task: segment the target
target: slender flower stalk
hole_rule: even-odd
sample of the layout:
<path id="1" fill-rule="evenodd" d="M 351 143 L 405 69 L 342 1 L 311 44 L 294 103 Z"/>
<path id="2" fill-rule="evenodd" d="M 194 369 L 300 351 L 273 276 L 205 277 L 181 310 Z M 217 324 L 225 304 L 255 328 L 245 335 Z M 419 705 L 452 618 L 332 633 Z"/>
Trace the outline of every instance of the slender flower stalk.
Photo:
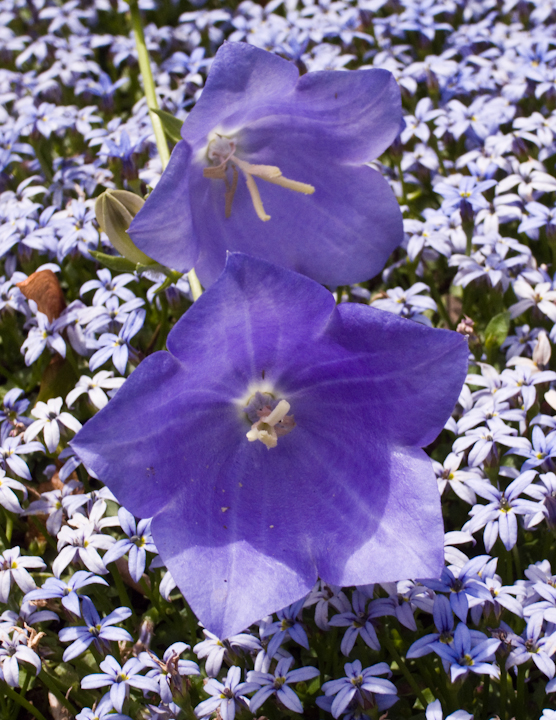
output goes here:
<path id="1" fill-rule="evenodd" d="M 159 109 L 154 80 L 151 68 L 151 62 L 145 39 L 140 12 L 137 0 L 129 0 L 130 15 L 138 56 L 138 61 L 151 121 L 163 171 L 166 167 L 170 159 L 170 154 L 166 137 L 160 118 L 155 111 Z M 202 287 L 193 268 L 187 274 L 192 297 L 195 302 L 202 293 Z"/>
<path id="2" fill-rule="evenodd" d="M 129 0 L 129 4 L 131 20 L 138 56 L 138 61 L 151 121 L 155 137 L 157 148 L 160 156 L 163 170 L 167 165 L 170 158 L 167 141 L 161 121 L 155 111 L 159 109 L 154 80 L 152 73 L 150 62 L 150 58 L 146 44 L 140 12 L 137 0 Z"/>

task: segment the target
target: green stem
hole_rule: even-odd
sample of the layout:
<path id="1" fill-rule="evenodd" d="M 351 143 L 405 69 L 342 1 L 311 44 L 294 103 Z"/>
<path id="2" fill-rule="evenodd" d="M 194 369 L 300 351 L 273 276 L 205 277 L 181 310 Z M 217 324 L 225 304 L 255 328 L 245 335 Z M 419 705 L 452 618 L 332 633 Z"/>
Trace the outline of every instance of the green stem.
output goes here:
<path id="1" fill-rule="evenodd" d="M 143 80 L 144 89 L 150 117 L 154 132 L 156 143 L 161 160 L 163 171 L 168 164 L 170 157 L 168 146 L 162 123 L 160 119 L 153 110 L 159 109 L 149 55 L 145 40 L 139 7 L 137 0 L 129 0 L 129 5 L 131 18 L 131 22 L 138 54 L 139 69 Z"/>
<path id="2" fill-rule="evenodd" d="M 11 547 L 11 543 L 6 536 L 2 523 L 0 523 L 0 540 L 6 549 Z M 5 510 L 4 513 L 5 515 Z"/>
<path id="3" fill-rule="evenodd" d="M 6 523 L 5 532 L 8 543 L 12 543 L 11 542 L 13 531 L 13 516 L 9 511 L 5 511 L 6 519 Z"/>
<path id="4" fill-rule="evenodd" d="M 159 109 L 149 55 L 145 40 L 141 18 L 137 0 L 129 0 L 131 22 L 135 38 L 138 55 L 139 66 L 143 82 L 150 117 L 154 132 L 157 148 L 161 159 L 162 169 L 166 168 L 170 158 L 167 140 L 160 117 L 153 111 Z M 202 287 L 193 268 L 187 275 L 189 282 L 192 296 L 194 301 L 198 299 L 202 293 Z"/>
<path id="5" fill-rule="evenodd" d="M 505 559 L 506 581 L 506 585 L 513 585 L 513 575 L 512 560 L 512 556 L 511 551 L 507 551 L 504 547 L 505 553 Z"/>
<path id="6" fill-rule="evenodd" d="M 5 683 L 3 683 L 3 691 L 4 695 L 26 710 L 37 720 L 46 720 L 45 716 L 41 712 L 18 693 Z"/>
<path id="7" fill-rule="evenodd" d="M 42 171 L 45 178 L 50 185 L 53 179 L 52 164 L 47 158 L 41 146 L 41 140 L 32 142 L 32 146 L 35 152 L 36 158 L 39 162 Z"/>
<path id="8" fill-rule="evenodd" d="M 437 682 L 438 678 L 434 669 L 434 665 L 432 670 L 423 662 L 421 662 L 419 670 L 423 678 L 424 679 L 433 695 L 440 700 L 442 705 L 446 708 L 448 705 L 446 697 L 443 690 Z"/>
<path id="9" fill-rule="evenodd" d="M 490 676 L 486 673 L 485 678 L 483 685 L 482 701 L 483 711 L 483 716 L 485 719 L 489 717 L 488 711 L 490 690 Z"/>
<path id="10" fill-rule="evenodd" d="M 525 698 L 526 692 L 525 683 L 526 667 L 524 663 L 518 667 L 517 683 L 515 697 L 515 709 L 514 714 L 516 718 L 525 718 Z"/>
<path id="11" fill-rule="evenodd" d="M 507 672 L 505 668 L 501 668 L 500 675 L 500 720 L 507 720 Z"/>
<path id="12" fill-rule="evenodd" d="M 57 686 L 53 678 L 50 677 L 43 668 L 38 677 L 39 679 L 46 687 L 59 701 L 63 705 L 67 708 L 72 715 L 77 714 L 78 710 L 74 707 Z"/>
<path id="13" fill-rule="evenodd" d="M 193 269 L 187 273 L 187 276 L 189 283 L 193 300 L 196 301 L 201 295 L 203 291 L 200 283 L 194 269 Z"/>
<path id="14" fill-rule="evenodd" d="M 474 230 L 474 223 L 464 223 L 463 226 L 467 241 L 466 242 L 466 255 L 470 257 L 472 253 L 472 249 Z"/>
<path id="15" fill-rule="evenodd" d="M 517 579 L 520 579 L 522 576 L 521 562 L 520 558 L 517 544 L 512 548 L 512 553 L 514 561 L 516 576 Z"/>
<path id="16" fill-rule="evenodd" d="M 396 164 L 398 170 L 400 181 L 402 192 L 402 200 L 404 205 L 408 204 L 407 192 L 407 188 L 404 179 L 404 175 L 401 166 L 401 159 L 397 159 Z"/>
<path id="17" fill-rule="evenodd" d="M 433 298 L 437 305 L 438 311 L 441 316 L 451 330 L 455 330 L 455 326 L 451 319 L 437 287 L 433 281 L 429 284 L 431 295 Z"/>
<path id="18" fill-rule="evenodd" d="M 401 656 L 398 652 L 394 644 L 386 631 L 383 637 L 383 641 L 384 645 L 396 663 L 423 706 L 423 708 L 427 708 L 427 702 L 412 673 L 410 672 Z"/>
<path id="19" fill-rule="evenodd" d="M 136 622 L 136 615 L 128 594 L 124 583 L 121 576 L 118 571 L 115 565 L 111 563 L 110 571 L 115 583 L 115 584 L 119 597 L 121 603 L 132 611 L 132 615 L 131 618 Z"/>

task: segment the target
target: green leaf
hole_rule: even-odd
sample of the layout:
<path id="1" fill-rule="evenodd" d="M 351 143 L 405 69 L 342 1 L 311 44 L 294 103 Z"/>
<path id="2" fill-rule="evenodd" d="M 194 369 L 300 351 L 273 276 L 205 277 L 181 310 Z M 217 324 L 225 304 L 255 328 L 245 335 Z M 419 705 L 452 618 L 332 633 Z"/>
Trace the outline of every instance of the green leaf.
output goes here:
<path id="1" fill-rule="evenodd" d="M 78 379 L 78 377 L 68 360 L 58 355 L 54 355 L 50 361 L 42 376 L 39 393 L 37 400 L 44 402 L 52 398 L 61 397 L 65 397 L 74 386 Z"/>
<path id="2" fill-rule="evenodd" d="M 92 257 L 99 262 L 115 272 L 127 272 L 134 273 L 136 268 L 136 263 L 133 262 L 124 257 L 108 255 L 108 254 L 96 251 L 89 251 Z"/>
<path id="3" fill-rule="evenodd" d="M 488 324 L 485 331 L 485 348 L 488 352 L 492 352 L 498 349 L 502 344 L 508 335 L 510 324 L 510 313 L 506 311 L 493 317 Z"/>
<path id="4" fill-rule="evenodd" d="M 183 124 L 183 121 L 164 110 L 150 108 L 150 110 L 156 114 L 160 119 L 164 130 L 168 138 L 169 139 L 174 142 L 178 142 L 182 139 L 181 134 L 181 128 Z"/>

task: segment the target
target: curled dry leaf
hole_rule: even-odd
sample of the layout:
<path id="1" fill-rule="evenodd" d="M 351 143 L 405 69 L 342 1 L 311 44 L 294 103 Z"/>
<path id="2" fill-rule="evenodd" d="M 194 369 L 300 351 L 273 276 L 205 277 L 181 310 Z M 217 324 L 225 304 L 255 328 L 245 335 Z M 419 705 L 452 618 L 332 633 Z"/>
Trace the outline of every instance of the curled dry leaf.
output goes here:
<path id="1" fill-rule="evenodd" d="M 17 286 L 26 298 L 33 300 L 37 303 L 38 310 L 46 315 L 50 322 L 59 317 L 66 306 L 64 295 L 57 277 L 51 270 L 45 269 L 32 274 L 25 280 L 17 284 Z"/>

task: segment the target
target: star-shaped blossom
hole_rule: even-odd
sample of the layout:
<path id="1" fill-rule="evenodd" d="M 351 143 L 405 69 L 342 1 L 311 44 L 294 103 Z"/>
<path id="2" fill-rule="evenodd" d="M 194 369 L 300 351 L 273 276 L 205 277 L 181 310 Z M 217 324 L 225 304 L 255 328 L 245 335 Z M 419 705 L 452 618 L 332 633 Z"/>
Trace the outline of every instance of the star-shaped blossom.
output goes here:
<path id="1" fill-rule="evenodd" d="M 79 521 L 74 528 L 64 524 L 59 532 L 57 545 L 59 553 L 52 564 L 52 570 L 55 576 L 59 577 L 62 571 L 72 562 L 79 560 L 93 573 L 101 574 L 107 574 L 108 572 L 96 548 L 108 550 L 115 541 L 114 537 L 100 533 L 96 533 L 93 524 L 81 516 L 76 516 L 75 520 Z"/>
<path id="2" fill-rule="evenodd" d="M 137 334 L 144 324 L 146 312 L 141 309 L 131 313 L 126 319 L 118 334 L 110 333 L 103 333 L 97 341 L 96 344 L 99 349 L 94 353 L 89 362 L 89 368 L 93 372 L 111 358 L 117 370 L 123 375 L 125 372 L 130 354 L 133 361 L 136 358 L 137 354 L 133 348 L 129 344 L 132 337 Z"/>
<path id="3" fill-rule="evenodd" d="M 125 302 L 136 299 L 133 291 L 125 287 L 129 282 L 138 280 L 133 274 L 128 273 L 120 274 L 113 279 L 109 269 L 102 268 L 97 271 L 98 280 L 88 280 L 81 288 L 80 293 L 82 296 L 94 288 L 96 291 L 93 300 L 94 305 L 103 305 L 107 299 L 116 296 Z"/>
<path id="4" fill-rule="evenodd" d="M 36 441 L 22 444 L 23 435 L 21 434 L 14 437 L 6 437 L 1 439 L 0 446 L 0 465 L 5 470 L 9 469 L 16 475 L 28 481 L 32 479 L 27 463 L 19 455 L 26 454 L 38 452 L 44 452 L 44 447 L 41 443 Z"/>
<path id="5" fill-rule="evenodd" d="M 6 393 L 2 400 L 2 407 L 0 410 L 0 425 L 3 436 L 6 428 L 10 432 L 18 427 L 23 428 L 31 422 L 28 418 L 22 415 L 27 409 L 29 405 L 29 400 L 19 398 L 23 394 L 23 390 L 18 388 L 13 388 Z"/>
<path id="6" fill-rule="evenodd" d="M 364 669 L 360 661 L 356 660 L 352 663 L 346 663 L 344 669 L 346 676 L 340 679 L 329 681 L 323 684 L 322 688 L 327 698 L 333 698 L 329 711 L 336 719 L 353 704 L 358 705 L 362 708 L 369 706 L 375 706 L 380 710 L 386 709 L 397 701 L 397 691 L 395 686 L 391 681 L 377 676 L 384 675 L 390 676 L 391 672 L 386 662 L 381 662 Z"/>
<path id="7" fill-rule="evenodd" d="M 499 535 L 507 551 L 512 549 L 517 541 L 518 530 L 517 515 L 533 514 L 537 508 L 534 502 L 519 497 L 532 482 L 536 473 L 532 471 L 526 471 L 513 480 L 505 490 L 500 490 L 484 480 L 474 480 L 470 481 L 471 486 L 478 495 L 490 501 L 487 505 L 475 505 L 470 512 L 471 518 L 461 529 L 465 532 L 474 533 L 484 527 L 484 540 L 485 548 L 489 553 Z"/>
<path id="8" fill-rule="evenodd" d="M 63 606 L 69 611 L 77 616 L 81 616 L 81 608 L 79 600 L 80 596 L 76 591 L 90 584 L 101 584 L 107 586 L 108 584 L 104 579 L 93 574 L 92 572 L 79 570 L 72 575 L 67 581 L 63 581 L 57 578 L 48 578 L 41 587 L 26 594 L 25 601 L 43 600 L 56 598 L 60 599 Z"/>
<path id="9" fill-rule="evenodd" d="M 455 682 L 458 678 L 466 675 L 470 672 L 477 674 L 487 674 L 495 678 L 499 677 L 499 668 L 491 663 L 495 653 L 501 641 L 493 638 L 484 640 L 473 646 L 471 633 L 468 627 L 462 622 L 456 628 L 453 642 L 450 646 L 437 642 L 434 646 L 434 650 L 442 659 L 449 670 L 451 681 Z"/>
<path id="10" fill-rule="evenodd" d="M 529 444 L 526 438 L 516 435 L 516 430 L 507 426 L 501 419 L 496 417 L 487 421 L 487 425 L 469 430 L 462 436 L 456 439 L 453 446 L 453 450 L 457 455 L 473 445 L 468 456 L 468 464 L 472 469 L 491 458 L 495 461 L 498 457 L 497 443 L 513 448 L 524 448 Z"/>
<path id="11" fill-rule="evenodd" d="M 380 615 L 372 605 L 367 610 L 367 604 L 369 601 L 369 596 L 365 593 L 356 589 L 353 593 L 351 603 L 353 608 L 346 612 L 342 612 L 333 616 L 330 620 L 329 625 L 336 627 L 348 627 L 342 639 L 340 649 L 345 656 L 349 656 L 358 637 L 361 637 L 367 646 L 375 650 L 380 650 L 380 645 L 372 619 Z"/>
<path id="12" fill-rule="evenodd" d="M 472 489 L 468 484 L 469 479 L 480 477 L 478 474 L 474 474 L 473 470 L 469 470 L 465 469 L 459 470 L 463 458 L 463 454 L 450 453 L 447 457 L 443 464 L 433 461 L 434 470 L 437 477 L 439 490 L 442 495 L 448 484 L 456 494 L 460 498 L 471 505 L 475 504 L 476 500 L 475 494 Z"/>
<path id="13" fill-rule="evenodd" d="M 75 388 L 66 396 L 66 403 L 70 408 L 77 398 L 86 393 L 90 402 L 98 409 L 102 409 L 108 402 L 108 398 L 105 390 L 114 390 L 120 387 L 124 381 L 123 378 L 114 378 L 112 372 L 106 371 L 101 371 L 91 378 L 87 376 L 81 376 Z"/>
<path id="14" fill-rule="evenodd" d="M 532 468 L 539 467 L 551 459 L 556 457 L 556 431 L 551 432 L 546 437 L 538 425 L 534 425 L 532 433 L 532 442 L 526 441 L 525 447 L 515 447 L 507 454 L 515 454 L 527 458 L 526 462 L 522 466 L 522 473 Z"/>
<path id="15" fill-rule="evenodd" d="M 126 607 L 117 608 L 102 620 L 90 599 L 84 596 L 82 603 L 82 615 L 85 626 L 74 626 L 62 628 L 59 633 L 60 642 L 69 642 L 73 643 L 64 650 L 63 661 L 68 662 L 85 652 L 93 642 L 99 652 L 105 651 L 111 641 L 133 641 L 132 637 L 125 629 L 113 626 L 117 623 L 122 622 L 131 615 L 131 610 Z"/>
<path id="16" fill-rule="evenodd" d="M 506 661 L 506 668 L 520 665 L 531 660 L 544 675 L 550 679 L 554 678 L 556 667 L 552 657 L 556 651 L 556 633 L 552 632 L 541 637 L 543 626 L 543 613 L 536 613 L 528 619 L 526 628 L 521 637 L 515 637 L 513 641 L 513 647 Z"/>
<path id="17" fill-rule="evenodd" d="M 245 694 L 261 689 L 257 682 L 241 682 L 241 668 L 233 665 L 222 682 L 212 678 L 204 685 L 204 691 L 212 696 L 195 707 L 195 714 L 197 718 L 207 718 L 215 712 L 224 720 L 234 720 L 236 711 L 249 708 L 250 703 Z"/>
<path id="18" fill-rule="evenodd" d="M 488 204 L 482 193 L 495 185 L 497 181 L 491 180 L 484 180 L 477 183 L 477 179 L 471 176 L 464 176 L 459 178 L 459 183 L 450 184 L 445 182 L 439 183 L 434 187 L 435 192 L 439 193 L 445 198 L 442 204 L 442 209 L 446 212 L 459 208 L 463 210 L 464 205 L 468 205 L 475 211 L 487 207 Z"/>
<path id="19" fill-rule="evenodd" d="M 278 620 L 267 625 L 261 635 L 262 639 L 272 637 L 268 645 L 267 651 L 270 657 L 274 655 L 281 644 L 289 637 L 303 647 L 309 650 L 309 643 L 306 632 L 300 621 L 300 615 L 305 602 L 305 598 L 302 599 L 283 609 L 277 612 Z"/>
<path id="20" fill-rule="evenodd" d="M 534 288 L 523 278 L 519 277 L 513 284 L 513 289 L 519 301 L 508 308 L 513 319 L 517 317 L 530 308 L 536 308 L 545 315 L 553 322 L 556 322 L 556 290 L 552 289 L 552 285 L 549 281 L 536 284 Z"/>
<path id="21" fill-rule="evenodd" d="M 8 548 L 0 557 L 0 602 L 7 603 L 11 587 L 13 580 L 19 586 L 22 591 L 26 593 L 36 588 L 34 580 L 27 569 L 44 569 L 46 566 L 43 560 L 37 557 L 20 555 L 20 549 L 17 545 L 16 547 Z"/>
<path id="22" fill-rule="evenodd" d="M 81 428 L 81 424 L 77 419 L 67 412 L 60 412 L 62 407 L 63 401 L 61 397 L 51 399 L 46 402 L 39 401 L 31 412 L 36 419 L 26 430 L 24 436 L 24 442 L 28 443 L 33 440 L 42 430 L 45 444 L 49 452 L 53 453 L 56 449 L 60 440 L 60 436 L 61 426 L 77 432 Z"/>
<path id="23" fill-rule="evenodd" d="M 229 658 L 241 651 L 259 651 L 261 648 L 261 642 L 255 637 L 246 633 L 242 633 L 229 637 L 225 640 L 221 640 L 216 636 L 205 629 L 203 632 L 205 639 L 194 646 L 193 650 L 199 659 L 206 658 L 205 667 L 206 672 L 209 677 L 214 677 L 218 675 L 225 657 Z"/>
<path id="24" fill-rule="evenodd" d="M 56 352 L 64 358 L 66 354 L 66 345 L 61 333 L 65 325 L 65 318 L 61 317 L 50 321 L 46 315 L 41 312 L 37 312 L 36 317 L 36 326 L 30 329 L 28 336 L 22 345 L 21 350 L 25 355 L 25 364 L 29 366 L 33 364 L 42 353 L 46 347 Z"/>
<path id="25" fill-rule="evenodd" d="M 403 239 L 402 219 L 395 198 L 380 173 L 365 165 L 383 152 L 397 136 L 401 122 L 400 92 L 390 72 L 380 69 L 365 69 L 355 72 L 313 72 L 300 77 L 296 65 L 247 43 L 229 42 L 218 50 L 201 96 L 182 127 L 183 140 L 176 145 L 164 175 L 130 226 L 129 234 L 138 247 L 159 262 L 183 272 L 194 267 L 204 286 L 212 285 L 224 267 L 227 250 L 244 252 L 301 272 L 332 287 L 366 280 L 381 270 L 389 254 Z"/>
<path id="26" fill-rule="evenodd" d="M 41 660 L 35 651 L 27 645 L 27 638 L 26 633 L 20 632 L 15 628 L 11 635 L 0 629 L 0 665 L 4 680 L 12 687 L 19 687 L 19 662 L 24 662 L 34 666 L 36 675 L 41 671 Z"/>
<path id="27" fill-rule="evenodd" d="M 140 653 L 139 658 L 145 667 L 151 667 L 146 676 L 155 680 L 159 685 L 158 693 L 164 703 L 172 703 L 173 691 L 182 692 L 181 676 L 200 675 L 200 669 L 195 661 L 179 659 L 182 653 L 190 649 L 190 646 L 182 642 L 174 642 L 164 653 L 162 662 L 151 650 Z"/>
<path id="28" fill-rule="evenodd" d="M 95 709 L 84 708 L 76 716 L 76 720 L 132 720 L 128 715 L 124 715 L 120 713 L 114 712 L 113 704 L 108 693 L 95 705 Z"/>
<path id="29" fill-rule="evenodd" d="M 138 674 L 144 669 L 143 663 L 136 658 L 131 658 L 122 666 L 110 655 L 98 665 L 103 673 L 95 673 L 84 677 L 81 682 L 81 688 L 86 689 L 93 689 L 110 686 L 109 695 L 113 706 L 118 713 L 122 712 L 123 703 L 128 696 L 131 687 L 153 692 L 158 692 L 158 683 L 153 679 Z"/>
<path id="30" fill-rule="evenodd" d="M 46 528 L 50 534 L 56 536 L 60 530 L 64 518 L 65 502 L 74 492 L 82 489 L 82 484 L 74 479 L 64 484 L 61 490 L 56 489 L 51 491 L 43 492 L 38 500 L 31 502 L 25 510 L 25 514 L 30 515 L 47 515 Z"/>
<path id="31" fill-rule="evenodd" d="M 315 605 L 315 623 L 321 630 L 325 631 L 329 629 L 329 625 L 328 616 L 330 607 L 334 608 L 338 613 L 351 611 L 351 604 L 346 594 L 338 586 L 331 586 L 319 580 L 303 604 L 305 608 Z"/>
<path id="32" fill-rule="evenodd" d="M 156 547 L 153 542 L 150 530 L 151 520 L 147 519 L 136 522 L 134 517 L 124 508 L 120 508 L 117 513 L 120 525 L 128 537 L 117 541 L 107 552 L 103 559 L 105 566 L 128 553 L 129 572 L 133 580 L 138 583 L 145 569 L 146 561 L 146 551 L 156 553 Z"/>
<path id="33" fill-rule="evenodd" d="M 454 567 L 443 569 L 440 580 L 426 579 L 426 585 L 436 591 L 448 592 L 450 605 L 455 615 L 466 623 L 469 606 L 469 597 L 490 600 L 491 596 L 489 590 L 481 580 L 479 574 L 489 558 L 483 555 L 471 559 L 460 568 Z"/>
<path id="34" fill-rule="evenodd" d="M 275 695 L 285 707 L 297 713 L 302 713 L 303 709 L 301 702 L 295 692 L 290 688 L 288 684 L 309 680 L 319 675 L 320 671 L 316 668 L 307 666 L 290 671 L 289 669 L 293 661 L 293 657 L 282 659 L 277 663 L 274 674 L 257 671 L 249 671 L 247 675 L 247 683 L 254 683 L 259 688 L 249 703 L 249 708 L 253 715 L 270 696 Z"/>
<path id="35" fill-rule="evenodd" d="M 443 533 L 438 492 L 431 463 L 421 449 L 440 432 L 458 397 L 467 367 L 467 344 L 459 334 L 429 328 L 362 305 L 347 303 L 336 305 L 332 294 L 304 276 L 240 254 L 231 254 L 223 276 L 187 312 L 168 336 L 168 351 L 147 356 L 106 407 L 88 421 L 71 446 L 135 517 L 153 517 L 152 536 L 166 566 L 205 626 L 222 639 L 308 594 L 319 574 L 327 582 L 343 585 L 386 582 L 418 576 L 438 576 L 443 565 Z"/>

